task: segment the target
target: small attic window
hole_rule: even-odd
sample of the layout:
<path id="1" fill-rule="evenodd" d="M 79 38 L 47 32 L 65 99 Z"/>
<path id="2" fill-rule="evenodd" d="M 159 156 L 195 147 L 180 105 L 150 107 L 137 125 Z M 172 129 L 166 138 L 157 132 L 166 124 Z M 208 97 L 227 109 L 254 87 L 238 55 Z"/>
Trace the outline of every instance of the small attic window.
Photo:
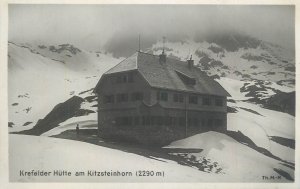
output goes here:
<path id="1" fill-rule="evenodd" d="M 185 74 L 176 70 L 175 71 L 176 73 L 183 82 L 184 83 L 187 85 L 195 85 L 196 83 L 196 79 Z"/>

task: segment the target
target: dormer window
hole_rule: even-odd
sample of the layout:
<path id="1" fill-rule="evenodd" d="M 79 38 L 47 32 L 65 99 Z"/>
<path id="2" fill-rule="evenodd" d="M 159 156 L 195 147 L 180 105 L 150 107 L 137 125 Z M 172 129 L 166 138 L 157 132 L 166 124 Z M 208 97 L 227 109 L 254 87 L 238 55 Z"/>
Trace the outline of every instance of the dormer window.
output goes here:
<path id="1" fill-rule="evenodd" d="M 158 91 L 157 94 L 157 100 L 166 101 L 168 101 L 168 93 L 166 92 L 162 92 Z"/>
<path id="2" fill-rule="evenodd" d="M 175 71 L 176 73 L 183 82 L 184 84 L 193 86 L 194 85 L 196 84 L 196 79 L 193 77 L 191 77 L 181 72 L 177 71 Z"/>
<path id="3" fill-rule="evenodd" d="M 183 94 L 181 94 L 175 93 L 173 96 L 173 101 L 176 102 L 181 102 L 182 103 L 184 99 L 184 98 Z"/>

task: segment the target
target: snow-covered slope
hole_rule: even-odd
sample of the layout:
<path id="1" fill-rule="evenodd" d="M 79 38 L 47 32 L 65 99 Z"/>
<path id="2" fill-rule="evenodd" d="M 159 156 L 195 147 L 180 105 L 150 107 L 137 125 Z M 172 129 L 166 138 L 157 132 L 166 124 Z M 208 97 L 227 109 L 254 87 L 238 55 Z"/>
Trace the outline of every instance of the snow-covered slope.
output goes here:
<path id="1" fill-rule="evenodd" d="M 168 42 L 164 44 L 166 54 L 172 57 L 180 59 L 184 61 L 188 59 L 192 55 L 196 65 L 198 65 L 201 69 L 205 71 L 210 75 L 217 75 L 237 79 L 244 79 L 251 80 L 253 79 L 270 81 L 282 83 L 294 87 L 295 75 L 295 63 L 294 54 L 279 46 L 253 38 L 245 36 L 236 35 L 224 35 L 219 41 L 217 37 L 212 40 L 206 39 L 195 42 L 194 40 L 188 39 L 178 42 Z M 155 54 L 161 54 L 163 44 L 160 42 L 155 43 L 150 50 Z"/>
<path id="2" fill-rule="evenodd" d="M 65 45 L 56 47 L 52 46 L 48 47 L 41 45 L 35 48 L 30 46 L 20 45 L 8 42 L 8 93 L 9 119 L 10 131 L 16 131 L 30 128 L 36 124 L 38 120 L 44 118 L 57 104 L 65 101 L 75 95 L 79 95 L 84 98 L 86 94 L 81 92 L 93 88 L 103 73 L 114 65 L 120 61 L 112 57 L 108 54 L 96 53 L 83 51 L 76 48 L 71 45 Z"/>
<path id="3" fill-rule="evenodd" d="M 157 160 L 121 151 L 76 141 L 44 137 L 16 135 L 10 135 L 9 144 L 10 142 L 10 181 L 17 182 L 61 182 L 112 182 L 165 182 L 169 181 L 178 182 L 187 182 L 192 181 L 197 182 L 206 181 L 204 182 L 223 181 L 231 177 L 218 174 L 211 174 L 199 171 L 191 167 L 179 165 L 175 162 L 167 160 Z M 35 170 L 53 171 L 58 170 L 64 170 L 73 172 L 72 176 L 62 176 L 36 177 L 20 176 L 20 170 L 28 171 Z M 115 171 L 132 172 L 134 176 L 120 176 L 116 177 L 112 176 L 101 177 L 95 176 L 88 176 L 86 171 Z M 159 172 L 164 172 L 164 176 L 142 177 L 135 176 L 135 172 L 141 170 Z M 75 176 L 75 171 L 82 171 L 86 173 L 85 176 Z"/>
<path id="4" fill-rule="evenodd" d="M 227 128 L 230 131 L 238 131 L 242 132 L 245 136 L 249 137 L 257 146 L 264 148 L 282 159 L 291 162 L 295 162 L 295 150 L 291 148 L 277 143 L 273 140 L 270 139 L 275 136 L 287 139 L 295 140 L 295 117 L 286 113 L 281 112 L 268 109 L 261 107 L 261 105 L 245 101 L 252 96 L 247 96 L 247 92 L 242 92 L 241 89 L 248 81 L 241 81 L 233 79 L 220 77 L 222 78 L 216 80 L 232 95 L 229 98 L 228 106 L 235 109 L 237 111 L 235 112 L 228 113 L 227 121 L 228 119 Z M 273 82 L 269 82 L 267 86 L 273 89 L 285 92 L 289 92 L 291 88 L 284 86 L 280 86 Z M 272 94 L 265 93 L 265 97 L 270 97 Z"/>
<path id="5" fill-rule="evenodd" d="M 81 142 L 53 138 L 43 137 L 15 135 L 10 135 L 10 149 L 9 153 L 10 157 L 10 181 L 27 182 L 49 182 L 53 181 L 74 182 L 107 182 L 111 181 L 118 182 L 188 182 L 192 181 L 197 182 L 241 182 L 246 181 L 251 182 L 269 182 L 262 179 L 262 175 L 269 175 L 280 176 L 274 169 L 293 175 L 293 171 L 276 160 L 267 157 L 244 145 L 238 143 L 231 138 L 223 134 L 212 132 L 201 134 L 183 140 L 172 143 L 168 148 L 195 148 L 204 149 L 200 154 L 189 154 L 195 156 L 195 160 L 201 160 L 206 157 L 207 161 L 216 162 L 222 167 L 222 171 L 218 173 L 200 171 L 194 167 L 184 166 L 170 160 L 164 159 L 147 158 L 143 156 L 103 147 Z M 20 170 L 28 171 L 35 170 L 53 171 L 58 170 L 64 170 L 72 172 L 72 176 L 61 176 L 37 177 L 20 176 Z M 132 172 L 134 176 L 123 177 L 105 176 L 107 177 L 87 176 L 88 171 L 120 171 Z M 145 170 L 157 172 L 164 172 L 164 177 L 160 176 L 146 177 L 136 177 L 135 172 L 141 170 Z M 272 182 L 286 182 L 287 180 L 282 175 L 280 179 L 270 181 Z M 75 171 L 81 171 L 85 172 L 85 176 L 75 176 Z"/>
<path id="6" fill-rule="evenodd" d="M 211 162 L 218 162 L 219 166 L 222 167 L 222 173 L 226 175 L 230 175 L 233 181 L 262 181 L 262 176 L 265 175 L 281 176 L 274 170 L 281 170 L 289 174 L 290 176 L 294 174 L 292 169 L 286 166 L 282 165 L 282 162 L 275 160 L 260 153 L 242 144 L 238 143 L 233 139 L 223 134 L 211 131 L 206 133 L 199 134 L 182 140 L 176 141 L 172 143 L 165 148 L 188 148 L 204 149 L 199 153 L 192 153 L 188 155 L 189 157 L 194 156 L 194 160 L 203 161 L 203 157 Z"/>

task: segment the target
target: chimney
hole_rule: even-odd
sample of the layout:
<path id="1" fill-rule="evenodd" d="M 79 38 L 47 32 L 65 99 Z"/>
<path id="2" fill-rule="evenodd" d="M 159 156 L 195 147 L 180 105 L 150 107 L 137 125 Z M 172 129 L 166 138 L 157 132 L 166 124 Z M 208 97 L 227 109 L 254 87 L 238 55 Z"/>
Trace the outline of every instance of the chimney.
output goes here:
<path id="1" fill-rule="evenodd" d="M 162 54 L 159 55 L 159 63 L 162 63 L 160 64 L 166 63 L 166 53 L 165 55 L 164 51 L 163 49 Z"/>
<path id="2" fill-rule="evenodd" d="M 192 54 L 189 60 L 187 60 L 189 70 L 190 69 L 194 66 L 194 60 L 192 60 Z"/>

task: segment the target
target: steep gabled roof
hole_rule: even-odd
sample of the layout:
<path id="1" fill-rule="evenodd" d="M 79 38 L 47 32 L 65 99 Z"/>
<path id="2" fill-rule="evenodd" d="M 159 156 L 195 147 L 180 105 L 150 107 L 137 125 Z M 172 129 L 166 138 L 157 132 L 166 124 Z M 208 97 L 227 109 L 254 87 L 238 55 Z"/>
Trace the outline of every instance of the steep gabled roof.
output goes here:
<path id="1" fill-rule="evenodd" d="M 122 61 L 120 63 L 113 67 L 111 69 L 104 73 L 104 74 L 108 74 L 121 72 L 137 69 L 137 62 L 138 52 L 136 52 L 136 53 Z"/>
<path id="2" fill-rule="evenodd" d="M 189 68 L 187 62 L 180 61 L 175 59 L 167 58 L 165 63 L 159 63 L 159 56 L 142 52 L 136 52 L 135 54 L 121 62 L 117 65 L 106 72 L 104 75 L 121 72 L 133 70 L 138 70 L 141 74 L 148 82 L 152 87 L 159 88 L 197 93 L 221 96 L 230 96 L 226 90 L 218 83 L 212 79 L 208 77 L 206 73 L 201 71 L 199 68 Z M 195 83 L 191 84 L 186 82 L 185 79 L 190 79 Z"/>

